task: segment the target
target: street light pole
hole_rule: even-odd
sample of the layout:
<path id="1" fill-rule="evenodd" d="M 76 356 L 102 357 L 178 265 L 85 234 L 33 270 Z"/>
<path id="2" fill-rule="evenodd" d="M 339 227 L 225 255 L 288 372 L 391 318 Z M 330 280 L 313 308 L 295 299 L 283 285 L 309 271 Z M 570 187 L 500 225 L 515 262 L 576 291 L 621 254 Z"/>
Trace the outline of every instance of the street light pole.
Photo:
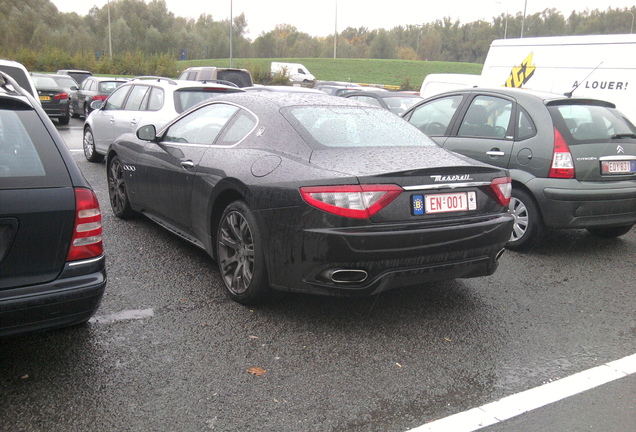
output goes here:
<path id="1" fill-rule="evenodd" d="M 334 37 L 334 54 L 333 58 L 336 59 L 337 55 L 337 34 L 338 36 L 337 29 L 337 20 L 338 4 L 337 0 L 335 0 L 335 18 Z"/>
<path id="2" fill-rule="evenodd" d="M 107 7 L 108 13 L 108 26 L 109 46 L 109 55 L 112 60 L 112 44 L 111 27 L 110 8 L 110 0 L 108 0 L 108 9 Z"/>
<path id="3" fill-rule="evenodd" d="M 234 1 L 230 0 L 230 50 L 230 68 L 234 67 L 233 66 L 233 2 Z"/>
<path id="4" fill-rule="evenodd" d="M 630 34 L 634 33 L 633 32 L 634 20 L 634 14 L 632 12 L 628 11 L 626 12 L 632 15 L 632 21 L 630 29 Z"/>
<path id="5" fill-rule="evenodd" d="M 527 4 L 527 0 L 525 0 L 524 3 L 524 9 L 522 21 L 522 25 L 520 38 L 523 38 L 525 25 L 525 21 Z"/>

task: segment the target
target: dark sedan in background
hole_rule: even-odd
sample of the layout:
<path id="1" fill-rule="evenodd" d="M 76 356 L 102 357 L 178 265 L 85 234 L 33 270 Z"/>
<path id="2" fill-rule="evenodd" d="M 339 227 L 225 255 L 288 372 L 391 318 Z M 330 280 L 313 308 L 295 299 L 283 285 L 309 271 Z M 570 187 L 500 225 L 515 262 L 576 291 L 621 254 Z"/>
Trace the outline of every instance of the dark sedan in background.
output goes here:
<path id="1" fill-rule="evenodd" d="M 366 295 L 401 286 L 416 285 L 435 280 L 492 275 L 512 228 L 512 216 L 507 212 L 511 188 L 508 172 L 446 151 L 403 120 L 385 110 L 341 98 L 322 95 L 267 92 L 255 94 L 246 92 L 220 96 L 191 109 L 157 132 L 151 124 L 116 139 L 107 155 L 107 175 L 111 205 L 116 216 L 126 218 L 139 212 L 208 252 L 217 262 L 229 297 L 244 304 L 264 300 L 272 289 L 332 295 Z"/>
<path id="2" fill-rule="evenodd" d="M 542 237 L 547 229 L 579 228 L 602 237 L 617 237 L 629 232 L 636 221 L 636 128 L 612 103 L 520 89 L 486 89 L 476 88 L 439 94 L 414 106 L 402 116 L 446 149 L 460 153 L 483 162 L 509 169 L 513 182 L 511 211 L 515 218 L 515 225 L 508 247 L 519 250 L 530 248 Z"/>
<path id="3" fill-rule="evenodd" d="M 97 199 L 56 129 L 39 104 L 4 73 L 0 73 L 0 336 L 67 326 L 86 322 L 98 308 L 106 285 L 105 261 L 102 243 L 101 213 Z"/>
<path id="4" fill-rule="evenodd" d="M 41 104 L 48 116 L 57 120 L 62 125 L 67 125 L 70 120 L 70 108 L 71 100 L 69 94 L 51 75 L 47 74 L 31 73 L 31 76 L 36 88 Z"/>
<path id="5" fill-rule="evenodd" d="M 124 78 L 102 77 L 89 76 L 82 83 L 79 89 L 73 108 L 74 115 L 77 116 L 83 115 L 86 119 L 92 110 L 90 104 L 94 101 L 104 101 L 118 87 L 129 80 Z"/>
<path id="6" fill-rule="evenodd" d="M 339 96 L 366 103 L 386 109 L 397 115 L 401 114 L 413 105 L 423 100 L 420 96 L 411 93 L 401 92 L 380 92 L 358 91 L 344 93 Z"/>

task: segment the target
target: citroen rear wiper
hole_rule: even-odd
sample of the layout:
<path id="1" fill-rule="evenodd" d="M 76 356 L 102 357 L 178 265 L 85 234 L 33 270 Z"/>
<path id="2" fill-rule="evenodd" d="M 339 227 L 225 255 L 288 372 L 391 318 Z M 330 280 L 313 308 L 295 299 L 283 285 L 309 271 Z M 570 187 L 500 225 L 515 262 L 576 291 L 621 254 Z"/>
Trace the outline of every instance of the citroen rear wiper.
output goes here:
<path id="1" fill-rule="evenodd" d="M 611 135 L 611 139 L 615 139 L 632 138 L 636 139 L 636 134 L 634 133 L 621 133 L 619 134 L 615 134 Z"/>

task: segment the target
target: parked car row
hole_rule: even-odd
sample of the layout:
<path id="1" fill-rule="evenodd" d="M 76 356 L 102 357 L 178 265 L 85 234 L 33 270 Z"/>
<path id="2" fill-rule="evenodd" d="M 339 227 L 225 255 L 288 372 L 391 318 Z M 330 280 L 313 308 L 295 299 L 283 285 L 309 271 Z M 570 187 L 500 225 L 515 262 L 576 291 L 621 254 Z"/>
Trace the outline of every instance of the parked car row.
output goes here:
<path id="1" fill-rule="evenodd" d="M 245 305 L 269 299 L 274 290 L 350 296 L 375 294 L 393 288 L 447 279 L 493 275 L 504 249 L 530 249 L 549 228 L 584 228 L 594 234 L 610 237 L 626 234 L 636 221 L 636 128 L 611 103 L 507 89 L 469 89 L 446 93 L 424 100 L 411 94 L 359 88 L 348 83 L 326 83 L 324 88 L 346 88 L 345 97 L 335 97 L 313 89 L 269 86 L 239 86 L 210 78 L 198 82 L 146 76 L 128 80 L 87 76 L 78 90 L 99 89 L 99 83 L 112 83 L 110 93 L 86 101 L 83 141 L 84 155 L 91 163 L 105 160 L 110 207 L 121 220 L 142 215 L 206 251 L 217 263 L 228 297 Z M 0 335 L 84 322 L 95 312 L 106 282 L 99 205 L 46 115 L 46 98 L 34 99 L 7 76 L 0 86 L 0 152 L 10 156 L 0 158 L 0 195 L 10 203 L 0 209 Z M 55 264 L 42 259 L 43 277 L 27 272 L 31 263 L 18 261 L 28 255 L 27 230 L 38 230 L 37 218 L 22 211 L 20 194 L 26 193 L 46 208 L 51 196 L 72 208 L 56 205 L 57 214 L 40 213 L 65 225 L 55 240 L 39 233 L 38 254 L 55 255 Z M 65 313 L 59 305 L 68 299 L 73 306 Z M 33 315 L 16 312 L 33 307 Z M 45 184 L 51 195 L 40 195 Z M 29 301 L 39 292 L 37 305 Z"/>

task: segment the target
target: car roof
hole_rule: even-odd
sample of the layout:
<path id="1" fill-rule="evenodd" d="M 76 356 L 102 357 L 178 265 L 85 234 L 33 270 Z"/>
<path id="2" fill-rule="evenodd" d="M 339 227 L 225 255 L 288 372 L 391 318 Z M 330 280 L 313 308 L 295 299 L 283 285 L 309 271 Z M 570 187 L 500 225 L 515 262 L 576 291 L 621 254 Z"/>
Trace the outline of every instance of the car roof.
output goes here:
<path id="1" fill-rule="evenodd" d="M 569 101 L 582 102 L 587 101 L 592 103 L 613 104 L 602 100 L 586 98 L 569 97 L 563 94 L 553 93 L 527 89 L 519 88 L 506 88 L 502 87 L 498 88 L 489 88 L 471 87 L 471 88 L 449 91 L 437 94 L 426 99 L 429 100 L 436 99 L 447 95 L 463 93 L 473 93 L 496 94 L 513 97 L 519 100 L 526 98 L 540 99 L 544 104 L 548 104 L 560 101 Z"/>
<path id="2" fill-rule="evenodd" d="M 119 77 L 111 77 L 95 76 L 91 76 L 86 78 L 87 80 L 90 79 L 101 82 L 106 81 L 127 82 L 131 80 L 129 78 Z"/>
<path id="3" fill-rule="evenodd" d="M 125 85 L 143 84 L 142 83 L 169 89 L 194 88 L 203 88 L 216 87 L 231 90 L 238 92 L 243 92 L 243 90 L 233 85 L 228 85 L 216 82 L 212 80 L 208 81 L 201 81 L 181 80 L 155 76 L 142 76 L 129 79 Z"/>
<path id="4" fill-rule="evenodd" d="M 331 95 L 316 93 L 306 93 L 300 92 L 296 93 L 286 92 L 241 92 L 221 95 L 203 103 L 205 104 L 224 101 L 238 104 L 250 109 L 268 111 L 273 110 L 277 111 L 286 107 L 317 106 L 352 106 L 370 108 L 369 105 L 353 100 L 337 97 Z"/>

